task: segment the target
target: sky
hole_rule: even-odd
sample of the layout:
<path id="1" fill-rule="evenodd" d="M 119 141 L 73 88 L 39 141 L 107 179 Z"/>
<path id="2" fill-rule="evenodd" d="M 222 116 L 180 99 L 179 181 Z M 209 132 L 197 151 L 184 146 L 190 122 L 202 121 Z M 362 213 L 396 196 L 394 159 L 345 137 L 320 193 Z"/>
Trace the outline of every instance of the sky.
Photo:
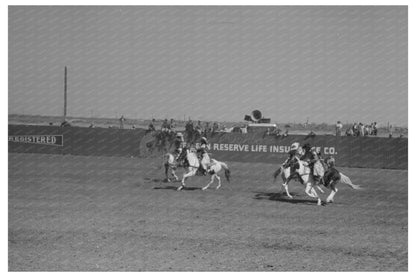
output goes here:
<path id="1" fill-rule="evenodd" d="M 164 118 L 230 121 L 242 121 L 245 115 L 257 109 L 274 122 L 300 122 L 333 123 L 337 121 L 370 123 L 374 121 L 402 126 L 408 126 L 408 10 L 406 6 L 167 6 L 149 6 L 77 6 L 9 6 L 9 69 L 8 114 L 63 115 L 64 67 L 68 67 L 68 116 L 118 117 L 122 114 L 129 118 Z"/>

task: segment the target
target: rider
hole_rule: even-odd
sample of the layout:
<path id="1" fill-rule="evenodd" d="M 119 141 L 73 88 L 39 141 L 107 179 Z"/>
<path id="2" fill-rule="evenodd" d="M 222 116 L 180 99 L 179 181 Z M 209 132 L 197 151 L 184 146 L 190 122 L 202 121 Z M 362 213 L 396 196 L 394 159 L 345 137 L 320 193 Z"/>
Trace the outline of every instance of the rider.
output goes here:
<path id="1" fill-rule="evenodd" d="M 315 181 L 315 182 L 319 184 L 323 182 L 323 178 L 325 171 L 325 169 L 322 162 L 321 152 L 320 152 L 319 148 L 312 147 L 311 151 L 313 156 L 313 177 Z"/>
<path id="2" fill-rule="evenodd" d="M 286 160 L 282 165 L 283 169 L 284 168 L 290 167 L 290 176 L 288 177 L 288 181 L 292 179 L 293 178 L 298 178 L 302 184 L 302 182 L 301 178 L 299 178 L 299 176 L 298 172 L 296 172 L 297 167 L 296 169 L 297 160 L 302 154 L 303 153 L 299 143 L 297 142 L 293 142 L 290 148 L 289 155 L 289 156 Z"/>
<path id="3" fill-rule="evenodd" d="M 205 175 L 206 175 L 209 170 L 208 171 L 208 167 L 209 163 L 203 161 L 204 154 L 207 154 L 207 148 L 208 142 L 206 138 L 204 137 L 202 137 L 200 141 L 200 144 L 198 149 L 197 150 L 198 157 L 200 161 L 200 169 L 204 176 Z"/>
<path id="4" fill-rule="evenodd" d="M 295 157 L 296 154 L 299 147 L 300 146 L 298 142 L 294 142 L 290 147 L 290 151 L 288 152 L 289 156 L 288 157 L 282 165 L 284 169 L 285 168 L 289 167 L 291 162 Z"/>
<path id="5" fill-rule="evenodd" d="M 341 179 L 339 171 L 335 168 L 335 160 L 331 155 L 330 157 L 325 159 L 324 161 L 328 168 L 324 175 L 323 180 L 323 182 L 324 186 L 328 187 L 331 183 L 337 182 Z"/>
<path id="6" fill-rule="evenodd" d="M 311 147 L 309 143 L 307 143 L 302 147 L 304 150 L 304 154 L 301 158 L 301 160 L 306 161 L 312 173 L 315 182 L 319 183 L 324 174 L 324 170 L 321 163 L 317 162 L 321 160 L 320 153 L 321 152 L 317 151 L 315 147 Z"/>
<path id="7" fill-rule="evenodd" d="M 183 134 L 180 132 L 179 131 L 176 135 L 176 140 L 175 138 L 174 145 L 175 149 L 174 151 L 176 154 L 176 161 L 180 161 L 179 160 L 180 155 L 181 157 L 182 151 L 186 150 L 186 142 L 185 142 Z"/>

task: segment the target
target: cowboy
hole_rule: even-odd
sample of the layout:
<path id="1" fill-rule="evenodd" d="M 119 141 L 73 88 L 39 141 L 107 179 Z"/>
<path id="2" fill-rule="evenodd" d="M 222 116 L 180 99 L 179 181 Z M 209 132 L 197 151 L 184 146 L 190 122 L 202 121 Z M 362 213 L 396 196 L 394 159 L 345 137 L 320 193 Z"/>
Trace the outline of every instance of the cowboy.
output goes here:
<path id="1" fill-rule="evenodd" d="M 299 167 L 298 163 L 298 159 L 302 156 L 303 152 L 302 148 L 298 142 L 293 142 L 290 148 L 289 155 L 289 156 L 282 166 L 284 168 L 290 167 L 290 175 L 287 180 L 288 183 L 292 178 L 298 179 L 303 185 L 303 182 L 298 172 L 296 171 Z"/>
<path id="2" fill-rule="evenodd" d="M 291 165 L 295 160 L 296 155 L 297 157 L 297 153 L 299 156 L 299 152 L 300 144 L 298 142 L 293 142 L 290 148 L 289 155 L 289 156 L 282 165 L 284 169 L 288 167 L 291 166 Z"/>
<path id="3" fill-rule="evenodd" d="M 204 160 L 204 155 L 207 154 L 207 147 L 208 143 L 206 138 L 204 137 L 202 137 L 200 141 L 200 144 L 198 149 L 197 150 L 198 157 L 200 161 L 200 171 L 204 174 L 202 175 L 206 175 L 209 170 L 208 168 L 210 160 L 209 158 L 206 160 Z"/>
<path id="4" fill-rule="evenodd" d="M 325 159 L 324 162 L 327 166 L 328 168 L 324 175 L 322 179 L 324 186 L 327 187 L 333 183 L 337 182 L 341 179 L 339 171 L 335 168 L 335 160 L 331 155 L 330 157 Z"/>
<path id="5" fill-rule="evenodd" d="M 311 151 L 313 158 L 311 162 L 312 162 L 313 166 L 313 175 L 314 181 L 318 184 L 322 183 L 322 179 L 324 175 L 325 171 L 325 169 L 322 163 L 322 160 L 320 151 L 314 147 L 312 147 Z"/>
<path id="6" fill-rule="evenodd" d="M 174 142 L 174 146 L 175 148 L 174 152 L 176 155 L 176 161 L 179 161 L 179 159 L 182 153 L 186 147 L 186 142 L 185 144 L 184 138 L 182 133 L 178 132 L 176 136 L 176 138 Z"/>
<path id="7" fill-rule="evenodd" d="M 321 160 L 320 156 L 314 146 L 313 149 L 308 142 L 302 148 L 304 149 L 304 153 L 300 160 L 302 160 L 306 162 L 311 170 L 315 182 L 320 182 L 320 181 L 323 176 L 323 169 L 322 165 L 319 161 Z"/>

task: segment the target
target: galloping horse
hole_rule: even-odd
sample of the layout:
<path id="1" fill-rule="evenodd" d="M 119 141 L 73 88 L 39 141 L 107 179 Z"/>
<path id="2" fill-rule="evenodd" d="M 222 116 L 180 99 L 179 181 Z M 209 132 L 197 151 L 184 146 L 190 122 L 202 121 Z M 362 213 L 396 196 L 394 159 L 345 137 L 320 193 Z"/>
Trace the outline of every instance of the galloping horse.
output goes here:
<path id="1" fill-rule="evenodd" d="M 302 180 L 305 185 L 305 193 L 309 196 L 313 198 L 317 198 L 317 205 L 321 205 L 323 203 L 322 202 L 319 196 L 316 192 L 314 188 L 315 187 L 320 187 L 315 184 L 315 183 L 311 170 L 305 161 L 302 161 L 298 158 L 296 158 L 299 166 L 298 172 Z"/>
<path id="2" fill-rule="evenodd" d="M 330 169 L 325 173 L 324 178 L 325 187 L 330 187 L 331 191 L 326 200 L 327 203 L 331 203 L 334 202 L 334 197 L 338 190 L 335 185 L 339 182 L 345 184 L 349 186 L 355 190 L 359 190 L 362 188 L 358 185 L 354 185 L 351 181 L 349 177 L 334 168 Z M 274 180 L 276 180 L 277 176 L 281 175 L 283 181 L 282 186 L 285 190 L 288 197 L 292 199 L 294 197 L 289 193 L 288 186 L 291 179 L 289 177 L 291 173 L 290 171 L 290 167 L 284 168 L 281 166 L 273 173 Z M 323 193 L 325 192 L 321 188 L 318 184 L 316 187 Z M 326 163 L 323 164 L 326 165 Z"/>
<path id="3" fill-rule="evenodd" d="M 186 156 L 187 162 L 184 166 L 186 171 L 183 176 L 181 182 L 181 186 L 177 188 L 178 191 L 182 190 L 185 186 L 185 179 L 192 176 L 197 175 L 198 171 L 200 167 L 200 163 L 196 154 L 196 153 L 192 152 L 188 149 L 184 149 Z M 214 182 L 215 178 L 218 180 L 218 184 L 216 188 L 218 190 L 221 186 L 221 179 L 218 174 L 224 168 L 226 178 L 229 183 L 231 175 L 230 170 L 227 165 L 223 162 L 218 161 L 214 159 L 211 159 L 208 172 L 212 175 L 211 180 L 207 185 L 202 188 L 202 190 L 205 190 Z M 204 160 L 208 154 L 204 154 L 202 161 Z"/>
<path id="4" fill-rule="evenodd" d="M 289 182 L 292 180 L 293 176 L 290 179 L 289 177 L 291 176 L 291 172 L 290 167 L 283 168 L 285 167 L 281 166 L 274 172 L 273 177 L 274 177 L 274 181 L 276 181 L 277 176 L 281 175 L 282 181 L 283 181 L 282 185 L 282 189 L 284 189 L 286 193 L 286 194 L 289 198 L 293 199 L 293 197 L 290 193 L 288 189 Z M 325 193 L 324 192 L 318 184 L 317 188 L 323 193 Z"/>

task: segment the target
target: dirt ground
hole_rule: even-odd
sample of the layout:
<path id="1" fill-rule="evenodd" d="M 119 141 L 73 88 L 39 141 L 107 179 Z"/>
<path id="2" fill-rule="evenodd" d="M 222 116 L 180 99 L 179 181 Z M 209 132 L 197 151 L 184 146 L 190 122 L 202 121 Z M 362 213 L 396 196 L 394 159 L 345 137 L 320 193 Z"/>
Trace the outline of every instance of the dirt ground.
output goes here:
<path id="1" fill-rule="evenodd" d="M 271 176 L 276 166 L 268 164 L 228 163 L 232 172 L 232 181 L 228 184 L 222 174 L 223 188 L 200 191 L 201 187 L 208 182 L 208 177 L 195 177 L 188 180 L 188 189 L 180 192 L 174 191 L 179 183 L 164 183 L 160 159 L 93 157 L 32 154 L 9 154 L 9 184 L 8 263 L 10 271 L 408 271 L 408 171 L 340 168 L 355 183 L 363 186 L 365 190 L 355 191 L 345 185 L 340 185 L 334 204 L 318 207 L 303 193 L 303 186 L 293 182 L 290 187 L 296 198 L 291 200 L 280 194 L 280 182 L 273 186 Z"/>

